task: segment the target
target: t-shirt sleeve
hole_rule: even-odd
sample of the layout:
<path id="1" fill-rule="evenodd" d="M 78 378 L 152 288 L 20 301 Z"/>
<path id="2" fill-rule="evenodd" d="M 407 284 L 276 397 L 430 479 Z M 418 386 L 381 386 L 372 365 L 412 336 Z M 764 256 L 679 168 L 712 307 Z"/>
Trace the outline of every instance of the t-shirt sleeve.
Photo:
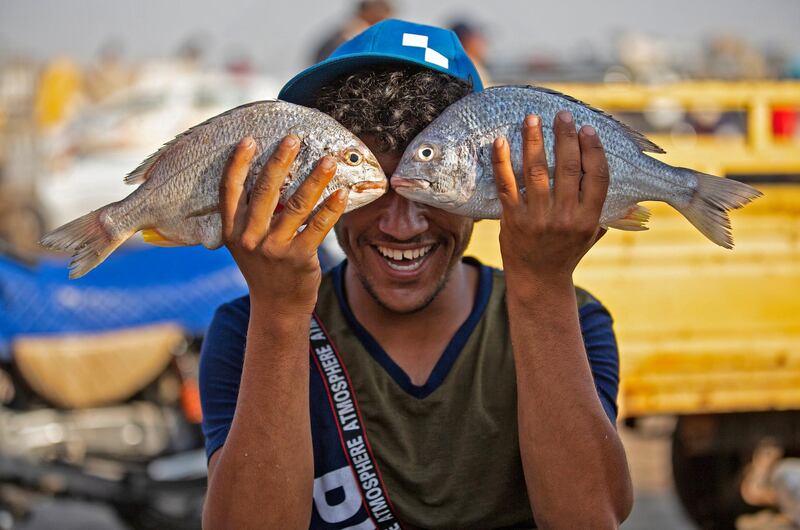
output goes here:
<path id="1" fill-rule="evenodd" d="M 596 389 L 602 405 L 611 422 L 615 423 L 618 411 L 617 400 L 619 381 L 619 359 L 617 345 L 611 316 L 604 306 L 594 299 L 580 307 L 579 314 L 582 334 Z"/>
<path id="2" fill-rule="evenodd" d="M 243 299 L 239 299 L 218 308 L 206 333 L 201 350 L 199 373 L 200 394 L 203 414 L 202 423 L 206 453 L 208 458 L 225 443 L 234 416 L 242 371 L 249 314 L 249 304 Z"/>

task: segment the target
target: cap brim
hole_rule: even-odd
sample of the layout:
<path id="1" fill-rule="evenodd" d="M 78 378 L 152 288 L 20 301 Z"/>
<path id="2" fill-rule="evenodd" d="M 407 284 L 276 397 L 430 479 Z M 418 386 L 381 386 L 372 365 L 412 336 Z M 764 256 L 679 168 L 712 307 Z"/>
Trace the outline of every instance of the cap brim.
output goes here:
<path id="1" fill-rule="evenodd" d="M 278 96 L 279 99 L 293 103 L 307 106 L 313 104 L 319 88 L 341 76 L 369 66 L 398 63 L 416 65 L 452 75 L 451 72 L 434 64 L 404 56 L 385 53 L 366 52 L 346 55 L 328 59 L 306 69 L 295 76 L 283 87 Z"/>

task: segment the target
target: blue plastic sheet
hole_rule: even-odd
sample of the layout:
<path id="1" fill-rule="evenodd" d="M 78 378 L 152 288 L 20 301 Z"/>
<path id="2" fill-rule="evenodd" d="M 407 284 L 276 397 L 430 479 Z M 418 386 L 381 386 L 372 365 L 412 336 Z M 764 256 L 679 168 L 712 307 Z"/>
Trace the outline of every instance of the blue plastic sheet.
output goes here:
<path id="1" fill-rule="evenodd" d="M 178 322 L 191 334 L 203 334 L 217 306 L 247 292 L 246 283 L 227 250 L 210 251 L 200 247 L 163 248 L 133 245 L 119 249 L 97 268 L 78 280 L 68 280 L 67 260 L 45 260 L 31 268 L 0 255 L 0 360 L 10 360 L 10 342 L 15 336 L 103 331 L 166 321 Z"/>

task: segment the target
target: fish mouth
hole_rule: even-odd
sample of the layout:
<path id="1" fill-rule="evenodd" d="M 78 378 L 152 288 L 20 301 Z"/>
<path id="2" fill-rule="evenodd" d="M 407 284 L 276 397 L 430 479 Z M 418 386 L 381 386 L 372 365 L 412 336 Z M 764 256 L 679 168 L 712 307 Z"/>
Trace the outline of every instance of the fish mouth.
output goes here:
<path id="1" fill-rule="evenodd" d="M 382 181 L 364 181 L 353 184 L 349 186 L 351 192 L 345 212 L 348 212 L 370 203 L 385 194 L 388 187 L 388 182 L 384 180 Z"/>
<path id="2" fill-rule="evenodd" d="M 386 180 L 380 181 L 366 181 L 355 183 L 350 186 L 350 190 L 354 192 L 359 193 L 370 191 L 380 191 L 384 192 L 387 190 L 388 184 Z"/>
<path id="3" fill-rule="evenodd" d="M 401 189 L 404 191 L 416 191 L 425 190 L 430 187 L 430 182 L 422 179 L 413 179 L 396 176 L 391 176 L 391 185 L 393 189 L 400 191 Z"/>

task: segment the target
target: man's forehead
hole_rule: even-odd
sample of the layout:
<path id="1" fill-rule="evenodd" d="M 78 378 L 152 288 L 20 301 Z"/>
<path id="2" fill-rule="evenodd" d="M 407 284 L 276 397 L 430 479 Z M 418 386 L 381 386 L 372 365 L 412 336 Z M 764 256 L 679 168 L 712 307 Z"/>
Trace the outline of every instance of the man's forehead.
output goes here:
<path id="1" fill-rule="evenodd" d="M 399 149 L 389 150 L 384 149 L 377 135 L 368 133 L 359 135 L 359 137 L 375 156 L 387 177 L 392 174 L 399 163 L 405 147 Z"/>

